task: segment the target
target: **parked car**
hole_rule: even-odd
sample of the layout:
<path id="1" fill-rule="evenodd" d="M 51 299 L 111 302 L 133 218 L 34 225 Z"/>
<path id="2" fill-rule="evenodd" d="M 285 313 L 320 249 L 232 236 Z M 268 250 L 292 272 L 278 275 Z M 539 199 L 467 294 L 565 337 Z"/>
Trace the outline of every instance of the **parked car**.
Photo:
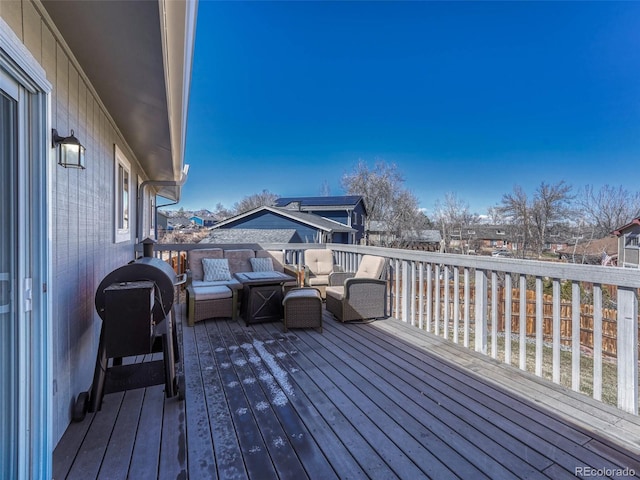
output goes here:
<path id="1" fill-rule="evenodd" d="M 513 257 L 512 252 L 506 249 L 497 249 L 499 250 L 494 250 L 491 254 L 492 257 Z"/>

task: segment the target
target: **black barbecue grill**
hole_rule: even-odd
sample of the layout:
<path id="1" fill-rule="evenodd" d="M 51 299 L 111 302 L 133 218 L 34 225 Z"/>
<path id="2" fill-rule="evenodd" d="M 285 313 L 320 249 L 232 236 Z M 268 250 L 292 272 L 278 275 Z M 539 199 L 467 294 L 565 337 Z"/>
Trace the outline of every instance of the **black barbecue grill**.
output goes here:
<path id="1" fill-rule="evenodd" d="M 184 276 L 178 276 L 167 262 L 149 256 L 145 256 L 114 270 L 103 279 L 96 292 L 95 299 L 96 310 L 102 319 L 102 324 L 93 381 L 91 389 L 78 395 L 73 414 L 74 421 L 81 421 L 86 413 L 100 410 L 104 394 L 165 383 L 166 398 L 184 394 L 183 376 L 176 375 L 176 364 L 179 360 L 177 334 L 174 323 L 173 309 L 175 286 L 184 283 Z M 163 352 L 163 359 L 122 365 L 122 357 L 151 354 L 156 352 Z"/>

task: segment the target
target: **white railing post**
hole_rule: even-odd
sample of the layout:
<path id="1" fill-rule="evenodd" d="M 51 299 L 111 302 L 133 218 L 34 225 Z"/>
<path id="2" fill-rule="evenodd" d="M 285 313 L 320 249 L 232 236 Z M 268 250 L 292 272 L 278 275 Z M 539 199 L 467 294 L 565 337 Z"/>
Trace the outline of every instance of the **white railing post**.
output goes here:
<path id="1" fill-rule="evenodd" d="M 552 329 L 552 378 L 554 383 L 560 383 L 561 373 L 560 358 L 561 336 L 561 287 L 559 279 L 553 278 L 553 298 Z"/>
<path id="2" fill-rule="evenodd" d="M 426 299 L 427 303 L 426 318 L 426 331 L 431 332 L 433 315 L 433 271 L 432 264 L 428 263 L 427 266 L 427 292 Z"/>
<path id="3" fill-rule="evenodd" d="M 475 276 L 475 350 L 484 354 L 487 354 L 487 274 L 485 270 L 476 269 Z"/>
<path id="4" fill-rule="evenodd" d="M 638 415 L 638 301 L 636 289 L 619 287 L 617 295 L 618 299 L 617 328 L 618 384 L 618 407 L 623 410 Z"/>
<path id="5" fill-rule="evenodd" d="M 416 265 L 413 261 L 410 263 L 411 267 L 411 288 L 409 289 L 410 295 L 410 299 L 411 303 L 410 308 L 411 312 L 410 313 L 411 325 L 416 327 L 416 280 L 417 282 L 416 275 Z"/>
<path id="6" fill-rule="evenodd" d="M 411 289 L 410 281 L 409 262 L 403 259 L 401 269 L 402 267 L 402 291 L 401 295 L 402 303 L 402 307 L 401 318 L 405 323 L 410 321 L 410 303 L 409 305 Z"/>
<path id="7" fill-rule="evenodd" d="M 593 304 L 594 308 L 593 319 L 593 397 L 597 400 L 602 400 L 602 353 L 603 349 L 602 340 L 603 336 L 602 325 L 602 310 L 603 306 L 602 299 L 602 289 L 600 284 L 593 284 Z"/>
<path id="8" fill-rule="evenodd" d="M 572 284 L 572 299 L 571 303 L 572 307 L 572 374 L 572 390 L 576 391 L 580 391 L 581 378 L 580 377 L 581 367 L 580 363 L 581 357 L 581 302 L 580 294 L 581 295 L 579 282 L 573 281 Z"/>
<path id="9" fill-rule="evenodd" d="M 504 353 L 505 357 L 504 360 L 507 364 L 511 365 L 511 339 L 512 305 L 512 278 L 511 273 L 505 273 L 505 280 L 504 288 L 505 294 L 504 302 L 505 322 L 505 330 L 504 334 L 505 342 Z"/>
<path id="10" fill-rule="evenodd" d="M 526 276 L 521 274 L 519 281 L 519 368 L 526 371 L 526 360 L 527 314 L 526 308 L 527 304 L 527 293 Z"/>
<path id="11" fill-rule="evenodd" d="M 542 377 L 543 371 L 543 330 L 544 314 L 543 307 L 544 309 L 543 292 L 543 278 L 537 275 L 535 283 L 536 307 L 536 322 L 535 333 L 536 337 L 535 354 L 535 375 Z"/>
<path id="12" fill-rule="evenodd" d="M 491 273 L 491 358 L 497 358 L 497 353 L 498 307 L 498 283 L 497 274 L 494 270 Z"/>
<path id="13" fill-rule="evenodd" d="M 424 263 L 420 261 L 419 266 L 419 270 L 418 275 L 419 281 L 419 286 L 418 295 L 419 299 L 418 318 L 419 318 L 418 325 L 421 330 L 424 329 Z"/>

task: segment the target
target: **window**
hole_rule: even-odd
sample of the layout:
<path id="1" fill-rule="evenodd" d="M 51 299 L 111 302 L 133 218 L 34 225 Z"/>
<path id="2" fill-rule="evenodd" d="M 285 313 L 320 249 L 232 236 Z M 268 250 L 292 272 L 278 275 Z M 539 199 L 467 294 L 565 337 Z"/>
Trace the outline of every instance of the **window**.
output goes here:
<path id="1" fill-rule="evenodd" d="M 131 228 L 132 224 L 131 211 L 131 192 L 132 188 L 131 169 L 130 163 L 119 148 L 115 145 L 115 172 L 114 176 L 115 182 L 115 186 L 114 190 L 115 194 L 115 208 L 114 212 L 115 226 L 115 243 L 123 242 L 131 240 Z"/>
<path id="2" fill-rule="evenodd" d="M 358 213 L 354 212 L 352 214 L 352 226 L 356 226 L 358 223 L 357 214 Z"/>
<path id="3" fill-rule="evenodd" d="M 625 246 L 628 247 L 636 247 L 636 249 L 639 245 L 639 238 L 638 234 L 629 234 L 626 239 L 626 243 Z"/>

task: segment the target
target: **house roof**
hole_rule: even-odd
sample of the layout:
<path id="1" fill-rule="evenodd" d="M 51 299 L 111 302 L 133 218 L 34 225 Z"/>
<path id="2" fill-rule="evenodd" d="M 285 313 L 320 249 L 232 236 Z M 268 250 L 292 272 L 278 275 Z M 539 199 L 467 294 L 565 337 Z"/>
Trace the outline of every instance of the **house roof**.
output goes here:
<path id="1" fill-rule="evenodd" d="M 261 206 L 230 218 L 220 222 L 210 228 L 212 229 L 223 228 L 231 223 L 241 220 L 262 211 L 267 211 L 279 216 L 285 217 L 327 232 L 356 232 L 353 228 L 347 226 L 339 222 L 322 217 L 321 216 L 309 213 L 268 206 Z"/>
<path id="2" fill-rule="evenodd" d="M 603 252 L 610 256 L 618 253 L 618 238 L 611 236 L 603 238 L 582 242 L 575 245 L 571 245 L 557 251 L 557 253 L 564 255 L 572 255 L 575 251 L 575 255 L 580 256 L 586 255 L 589 256 L 600 256 Z"/>
<path id="3" fill-rule="evenodd" d="M 626 230 L 634 226 L 640 225 L 640 216 L 639 218 L 635 218 L 629 223 L 611 232 L 614 235 L 619 236 L 623 234 L 625 230 Z"/>
<path id="4" fill-rule="evenodd" d="M 187 113 L 196 25 L 197 1 L 160 0 L 156 1 L 92 1 L 76 0 L 62 1 L 44 0 L 43 5 L 59 30 L 79 63 L 79 69 L 86 74 L 127 143 L 151 181 L 176 184 L 187 179 L 183 174 Z M 157 184 L 158 194 L 177 201 L 180 196 L 180 185 Z M 82 124 L 74 127 L 78 137 L 82 142 Z"/>
<path id="5" fill-rule="evenodd" d="M 249 229 L 236 228 L 232 229 L 215 229 L 211 230 L 208 236 L 198 243 L 232 244 L 233 243 L 301 243 L 301 239 L 295 229 Z"/>
<path id="6" fill-rule="evenodd" d="M 364 208 L 364 201 L 362 196 L 358 195 L 349 195 L 347 196 L 331 196 L 309 197 L 282 197 L 276 200 L 275 207 L 285 207 L 293 203 L 299 203 L 301 210 L 311 210 L 315 209 L 332 210 L 352 209 L 356 207 L 358 203 L 362 202 Z"/>

